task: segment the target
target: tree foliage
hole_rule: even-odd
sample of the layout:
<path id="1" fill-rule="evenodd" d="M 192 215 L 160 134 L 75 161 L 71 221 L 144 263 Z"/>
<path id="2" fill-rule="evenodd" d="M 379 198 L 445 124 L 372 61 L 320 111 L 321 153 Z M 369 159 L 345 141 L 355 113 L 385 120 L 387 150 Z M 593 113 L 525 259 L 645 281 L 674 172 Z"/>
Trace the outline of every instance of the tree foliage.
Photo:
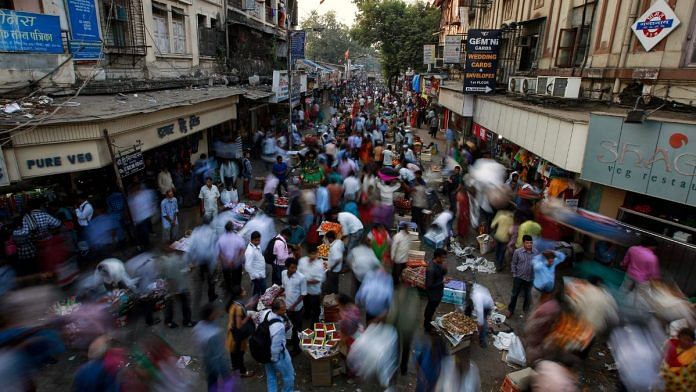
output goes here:
<path id="1" fill-rule="evenodd" d="M 349 27 L 337 20 L 336 15 L 334 11 L 329 11 L 324 14 L 319 14 L 315 9 L 301 22 L 301 28 L 307 31 L 306 40 L 306 57 L 312 60 L 323 61 L 336 64 L 343 62 L 345 50 L 350 50 L 351 58 L 364 55 L 370 55 L 375 52 L 373 49 L 364 47 L 351 37 Z"/>
<path id="2" fill-rule="evenodd" d="M 358 6 L 358 13 L 351 34 L 354 39 L 363 45 L 373 47 L 379 51 L 383 74 L 390 83 L 403 71 L 409 68 L 420 70 L 424 69 L 423 60 L 423 45 L 437 43 L 437 36 L 433 34 L 438 33 L 440 13 L 439 9 L 418 1 L 412 4 L 407 4 L 402 0 L 352 0 Z"/>

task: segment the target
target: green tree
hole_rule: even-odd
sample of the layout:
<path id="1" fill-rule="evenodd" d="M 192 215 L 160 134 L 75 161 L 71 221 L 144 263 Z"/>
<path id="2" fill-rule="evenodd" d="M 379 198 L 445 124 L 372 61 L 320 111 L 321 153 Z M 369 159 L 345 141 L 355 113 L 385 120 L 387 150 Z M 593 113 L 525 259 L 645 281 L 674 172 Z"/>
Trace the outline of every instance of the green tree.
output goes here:
<path id="1" fill-rule="evenodd" d="M 370 48 L 366 48 L 351 37 L 348 26 L 338 21 L 334 11 L 329 11 L 324 14 L 319 14 L 315 9 L 301 22 L 301 28 L 307 31 L 306 40 L 306 57 L 311 60 L 323 61 L 336 64 L 342 62 L 344 58 L 344 54 L 348 49 L 352 58 L 359 56 L 372 54 L 374 50 Z"/>
<path id="2" fill-rule="evenodd" d="M 423 59 L 423 45 L 437 43 L 437 38 L 433 35 L 438 32 L 440 13 L 438 8 L 430 7 L 420 0 L 412 4 L 407 4 L 402 0 L 352 0 L 358 6 L 358 13 L 351 34 L 354 39 L 363 45 L 372 47 L 378 50 L 380 55 L 383 74 L 391 89 L 399 74 L 409 68 L 416 70 L 424 70 Z"/>

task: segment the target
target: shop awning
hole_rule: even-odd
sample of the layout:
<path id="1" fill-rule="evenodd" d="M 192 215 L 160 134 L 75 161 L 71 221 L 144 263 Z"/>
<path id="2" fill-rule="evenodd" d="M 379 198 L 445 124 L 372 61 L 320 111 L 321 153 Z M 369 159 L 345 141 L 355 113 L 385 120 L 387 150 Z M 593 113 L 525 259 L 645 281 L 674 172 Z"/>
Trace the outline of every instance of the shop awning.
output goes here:
<path id="1" fill-rule="evenodd" d="M 268 91 L 262 89 L 254 88 L 248 88 L 244 90 L 243 97 L 247 99 L 256 101 L 265 99 L 270 97 L 274 95 L 273 91 L 268 90 Z"/>

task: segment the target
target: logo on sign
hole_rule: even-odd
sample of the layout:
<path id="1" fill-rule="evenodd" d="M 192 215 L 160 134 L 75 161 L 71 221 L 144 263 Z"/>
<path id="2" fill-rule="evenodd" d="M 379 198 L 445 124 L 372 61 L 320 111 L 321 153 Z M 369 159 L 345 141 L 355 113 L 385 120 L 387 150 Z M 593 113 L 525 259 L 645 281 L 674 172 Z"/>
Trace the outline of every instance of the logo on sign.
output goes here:
<path id="1" fill-rule="evenodd" d="M 665 13 L 661 11 L 654 11 L 645 21 L 637 23 L 637 29 L 642 31 L 645 36 L 650 38 L 654 37 L 658 35 L 666 28 L 671 28 L 673 23 L 674 19 L 668 19 Z"/>

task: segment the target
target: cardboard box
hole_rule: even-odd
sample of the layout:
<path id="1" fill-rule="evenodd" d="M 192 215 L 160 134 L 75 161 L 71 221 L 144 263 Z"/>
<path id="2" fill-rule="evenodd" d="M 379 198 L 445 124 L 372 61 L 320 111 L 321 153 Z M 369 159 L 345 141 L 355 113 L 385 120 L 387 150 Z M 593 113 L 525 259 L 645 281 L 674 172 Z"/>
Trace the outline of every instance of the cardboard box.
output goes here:
<path id="1" fill-rule="evenodd" d="M 456 305 L 463 306 L 466 296 L 466 292 L 461 290 L 456 290 L 448 288 L 445 288 L 441 302 Z"/>

